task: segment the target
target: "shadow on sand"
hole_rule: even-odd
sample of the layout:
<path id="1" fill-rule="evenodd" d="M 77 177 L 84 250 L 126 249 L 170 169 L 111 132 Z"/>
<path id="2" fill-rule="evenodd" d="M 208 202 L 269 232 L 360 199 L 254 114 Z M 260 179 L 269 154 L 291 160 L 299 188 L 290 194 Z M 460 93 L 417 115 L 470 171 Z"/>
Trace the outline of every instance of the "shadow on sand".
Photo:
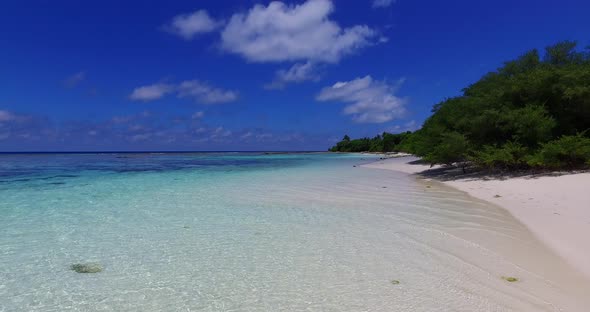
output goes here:
<path id="1" fill-rule="evenodd" d="M 527 179 L 534 179 L 547 176 L 557 176 L 580 173 L 590 172 L 590 170 L 555 171 L 543 170 L 492 170 L 482 169 L 468 164 L 464 166 L 454 165 L 437 166 L 418 173 L 417 175 L 421 177 L 443 181 L 447 181 L 464 180 L 468 181 L 479 180 L 504 180 L 519 177 Z M 407 163 L 411 165 L 430 165 L 429 163 L 420 159 L 413 161 Z"/>

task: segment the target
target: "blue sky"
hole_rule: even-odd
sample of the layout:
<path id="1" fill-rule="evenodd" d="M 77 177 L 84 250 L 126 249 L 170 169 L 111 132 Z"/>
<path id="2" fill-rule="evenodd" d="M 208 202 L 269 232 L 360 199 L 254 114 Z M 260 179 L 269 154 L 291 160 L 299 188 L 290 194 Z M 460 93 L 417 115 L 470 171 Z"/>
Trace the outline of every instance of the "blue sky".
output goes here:
<path id="1" fill-rule="evenodd" d="M 532 48 L 541 48 L 561 40 L 577 40 L 582 47 L 590 45 L 590 2 L 581 0 L 547 1 L 473 1 L 369 0 L 365 1 L 319 0 L 275 2 L 261 1 L 31 1 L 2 1 L 0 10 L 0 151 L 191 150 L 325 150 L 346 133 L 354 137 L 417 129 L 428 116 L 433 105 L 447 97 L 459 95 L 462 88 L 507 61 Z"/>

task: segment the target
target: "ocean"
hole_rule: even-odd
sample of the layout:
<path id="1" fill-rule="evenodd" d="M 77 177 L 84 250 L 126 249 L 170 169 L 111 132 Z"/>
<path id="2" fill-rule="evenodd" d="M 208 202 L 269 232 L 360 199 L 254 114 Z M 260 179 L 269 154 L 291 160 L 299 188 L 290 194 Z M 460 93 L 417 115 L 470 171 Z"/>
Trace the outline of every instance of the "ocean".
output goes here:
<path id="1" fill-rule="evenodd" d="M 361 167 L 378 156 L 351 154 L 305 153 L 120 153 L 78 154 L 0 154 L 0 311 L 538 311 L 583 310 L 588 302 L 581 290 L 589 287 L 570 266 L 548 249 L 506 211 L 438 183 L 400 173 Z M 71 269 L 73 264 L 99 264 L 101 273 L 79 273 Z M 516 277 L 518 282 L 508 282 L 505 277 Z"/>

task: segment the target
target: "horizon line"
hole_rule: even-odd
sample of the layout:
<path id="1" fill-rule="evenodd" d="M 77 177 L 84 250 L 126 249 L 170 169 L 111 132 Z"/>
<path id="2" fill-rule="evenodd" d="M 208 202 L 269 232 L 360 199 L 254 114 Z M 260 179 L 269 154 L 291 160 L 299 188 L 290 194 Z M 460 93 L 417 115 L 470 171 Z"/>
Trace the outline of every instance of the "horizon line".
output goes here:
<path id="1" fill-rule="evenodd" d="M 169 154 L 174 153 L 308 153 L 327 152 L 329 151 L 315 150 L 207 150 L 203 151 L 183 150 L 119 150 L 121 151 L 113 150 L 106 150 L 102 151 L 0 151 L 0 154 L 105 154 L 128 153 L 165 153 Z"/>

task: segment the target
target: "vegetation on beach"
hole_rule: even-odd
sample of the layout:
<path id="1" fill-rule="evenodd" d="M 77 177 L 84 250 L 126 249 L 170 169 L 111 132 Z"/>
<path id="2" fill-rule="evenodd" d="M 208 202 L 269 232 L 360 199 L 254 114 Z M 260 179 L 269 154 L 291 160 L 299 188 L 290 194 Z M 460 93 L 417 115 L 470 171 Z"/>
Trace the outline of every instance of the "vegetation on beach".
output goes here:
<path id="1" fill-rule="evenodd" d="M 397 152 L 401 151 L 401 143 L 413 133 L 409 132 L 394 134 L 385 132 L 381 135 L 378 135 L 372 138 L 362 138 L 353 140 L 347 135 L 339 142 L 328 150 L 334 152 Z"/>
<path id="2" fill-rule="evenodd" d="M 590 47 L 583 51 L 577 50 L 575 42 L 566 41 L 547 47 L 542 58 L 537 50 L 532 50 L 511 61 L 506 62 L 502 67 L 485 75 L 478 81 L 463 90 L 463 95 L 447 99 L 433 106 L 432 114 L 418 131 L 396 134 L 384 133 L 376 137 L 352 140 L 347 136 L 329 150 L 344 152 L 391 152 L 398 151 L 412 153 L 433 164 L 446 164 L 470 162 L 480 167 L 511 170 L 532 168 L 565 169 L 581 168 L 590 166 Z"/>

